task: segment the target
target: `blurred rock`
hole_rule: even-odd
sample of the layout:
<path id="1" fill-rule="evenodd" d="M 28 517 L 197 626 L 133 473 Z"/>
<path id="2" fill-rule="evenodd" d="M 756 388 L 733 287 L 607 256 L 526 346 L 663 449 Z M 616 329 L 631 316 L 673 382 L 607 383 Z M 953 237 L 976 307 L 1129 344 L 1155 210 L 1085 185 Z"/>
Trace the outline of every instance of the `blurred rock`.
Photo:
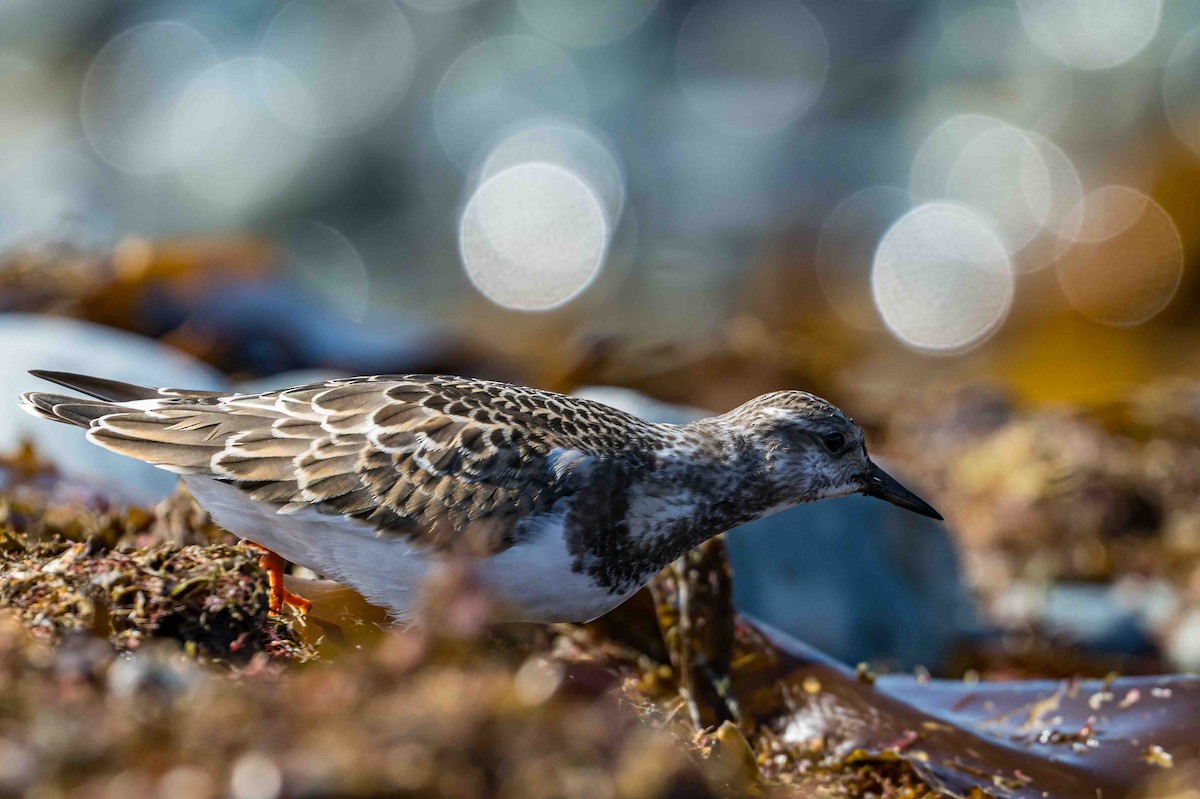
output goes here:
<path id="1" fill-rule="evenodd" d="M 164 290 L 144 292 L 141 312 L 149 335 L 166 335 L 230 374 L 268 375 L 297 370 L 331 370 L 353 374 L 401 373 L 406 372 L 472 374 L 481 366 L 479 359 L 439 323 L 410 316 L 390 315 L 357 323 L 318 298 L 282 280 L 213 280 L 201 291 L 182 293 Z"/>
<path id="2" fill-rule="evenodd" d="M 944 526 L 873 498 L 853 497 L 804 505 L 737 528 L 725 537 L 734 576 L 734 600 L 738 609 L 847 661 L 880 660 L 905 668 L 921 665 L 937 667 L 958 639 L 976 628 L 975 608 L 963 582 L 954 545 Z M 708 414 L 697 409 L 660 403 L 634 391 L 610 387 L 582 387 L 576 393 L 657 422 L 683 423 Z M 889 465 L 888 469 L 904 480 L 903 473 Z"/>
<path id="3" fill-rule="evenodd" d="M 63 473 L 110 489 L 115 498 L 144 504 L 154 502 L 173 492 L 178 476 L 137 461 L 108 452 L 86 440 L 81 430 L 34 418 L 17 409 L 17 396 L 26 390 L 56 390 L 53 385 L 28 375 L 31 368 L 87 373 L 133 383 L 204 389 L 222 388 L 226 382 L 219 373 L 179 351 L 151 339 L 78 320 L 28 314 L 0 314 L 0 383 L 3 387 L 5 410 L 0 413 L 0 450 L 13 451 L 24 440 L 31 439 L 40 455 L 54 463 Z"/>
<path id="4" fill-rule="evenodd" d="M 1156 646 L 1136 607 L 1122 599 L 1111 585 L 1092 583 L 1060 583 L 1051 587 L 1044 601 L 1039 620 L 1044 630 L 1052 637 L 1077 644 L 1088 650 L 1137 656 L 1148 656 L 1155 653 Z"/>
<path id="5" fill-rule="evenodd" d="M 896 405 L 888 427 L 888 450 L 899 454 L 926 485 L 937 487 L 937 506 L 946 514 L 968 553 L 968 580 L 987 617 L 1019 635 L 1031 630 L 1043 632 L 1059 645 L 1074 641 L 1090 656 L 1111 655 L 1118 659 L 1100 666 L 1128 672 L 1166 663 L 1183 668 L 1200 667 L 1200 647 L 1192 639 L 1198 626 L 1188 619 L 1200 601 L 1200 530 L 1200 401 L 1200 383 L 1174 378 L 1129 390 L 1122 398 L 1092 408 L 1063 406 L 1033 407 L 999 399 L 996 391 L 971 387 L 953 393 L 929 392 L 923 400 Z M 1086 671 L 1078 662 L 1072 671 Z"/>

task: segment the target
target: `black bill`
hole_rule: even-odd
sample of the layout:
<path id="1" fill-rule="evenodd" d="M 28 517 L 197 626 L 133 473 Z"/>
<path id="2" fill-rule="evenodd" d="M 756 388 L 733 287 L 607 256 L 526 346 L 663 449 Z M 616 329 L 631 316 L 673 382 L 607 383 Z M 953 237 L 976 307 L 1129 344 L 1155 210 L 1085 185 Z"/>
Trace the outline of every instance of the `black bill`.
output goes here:
<path id="1" fill-rule="evenodd" d="M 942 516 L 931 506 L 888 474 L 875 464 L 871 462 L 870 471 L 866 479 L 866 485 L 862 492 L 867 495 L 881 499 L 918 514 L 939 520 L 943 520 Z"/>

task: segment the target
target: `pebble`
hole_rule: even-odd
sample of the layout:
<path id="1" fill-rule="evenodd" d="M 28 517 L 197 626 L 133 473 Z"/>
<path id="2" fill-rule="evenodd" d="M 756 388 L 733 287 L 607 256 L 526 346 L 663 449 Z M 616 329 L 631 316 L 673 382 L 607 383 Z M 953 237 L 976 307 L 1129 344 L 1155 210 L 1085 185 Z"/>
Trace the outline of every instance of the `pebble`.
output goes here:
<path id="1" fill-rule="evenodd" d="M 31 440 L 40 456 L 54 463 L 65 474 L 112 490 L 114 500 L 140 504 L 153 503 L 173 492 L 178 476 L 140 462 L 104 450 L 86 440 L 82 430 L 32 417 L 17 408 L 18 394 L 28 390 L 58 390 L 56 386 L 28 375 L 31 368 L 84 373 L 128 382 L 202 389 L 223 389 L 225 380 L 218 372 L 191 357 L 158 341 L 115 329 L 78 320 L 34 314 L 0 313 L 0 382 L 8 409 L 0 414 L 0 450 L 11 453 L 26 439 Z"/>

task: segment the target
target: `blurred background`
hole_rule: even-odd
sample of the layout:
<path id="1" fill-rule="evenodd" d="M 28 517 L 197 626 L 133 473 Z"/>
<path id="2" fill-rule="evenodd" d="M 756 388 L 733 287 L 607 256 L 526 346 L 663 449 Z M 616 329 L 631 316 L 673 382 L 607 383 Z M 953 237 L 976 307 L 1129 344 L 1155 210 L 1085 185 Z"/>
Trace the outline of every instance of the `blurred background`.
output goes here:
<path id="1" fill-rule="evenodd" d="M 139 2 L 0 0 L 0 343 L 6 394 L 25 388 L 23 370 L 57 366 L 156 383 L 273 386 L 344 373 L 442 371 L 502 378 L 568 391 L 601 384 L 608 400 L 657 418 L 727 409 L 765 390 L 803 387 L 836 400 L 871 429 L 873 446 L 945 511 L 950 527 L 926 526 L 865 499 L 815 505 L 730 541 L 740 604 L 846 659 L 1043 673 L 1200 667 L 1200 412 L 1196 255 L 1200 218 L 1200 1 L 1160 0 L 410 0 Z M 76 438 L 4 412 L 0 440 L 9 449 L 27 437 L 83 473 L 115 481 L 142 500 L 170 490 L 171 478 L 103 460 Z"/>

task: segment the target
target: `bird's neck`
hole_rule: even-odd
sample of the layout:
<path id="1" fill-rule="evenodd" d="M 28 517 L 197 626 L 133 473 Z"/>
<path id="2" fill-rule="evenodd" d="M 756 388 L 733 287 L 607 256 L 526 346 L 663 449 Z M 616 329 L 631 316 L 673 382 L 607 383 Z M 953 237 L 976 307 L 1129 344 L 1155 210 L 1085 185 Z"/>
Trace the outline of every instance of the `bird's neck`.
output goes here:
<path id="1" fill-rule="evenodd" d="M 681 513 L 669 534 L 677 539 L 683 551 L 731 528 L 767 515 L 782 504 L 783 500 L 769 476 L 764 453 L 737 430 L 724 425 L 718 418 L 701 420 L 672 430 L 673 438 L 671 445 L 659 450 L 650 470 L 651 492 L 658 488 L 665 496 L 673 492 L 691 506 L 688 514 Z"/>
<path id="2" fill-rule="evenodd" d="M 765 515 L 781 503 L 767 476 L 763 453 L 718 420 L 706 420 L 684 426 L 657 425 L 646 428 L 646 437 L 639 442 L 638 456 L 613 469 L 597 471 L 589 487 L 577 494 L 563 523 L 568 549 L 577 559 L 575 569 L 587 572 L 596 583 L 615 595 L 631 593 L 687 550 L 732 527 Z"/>

